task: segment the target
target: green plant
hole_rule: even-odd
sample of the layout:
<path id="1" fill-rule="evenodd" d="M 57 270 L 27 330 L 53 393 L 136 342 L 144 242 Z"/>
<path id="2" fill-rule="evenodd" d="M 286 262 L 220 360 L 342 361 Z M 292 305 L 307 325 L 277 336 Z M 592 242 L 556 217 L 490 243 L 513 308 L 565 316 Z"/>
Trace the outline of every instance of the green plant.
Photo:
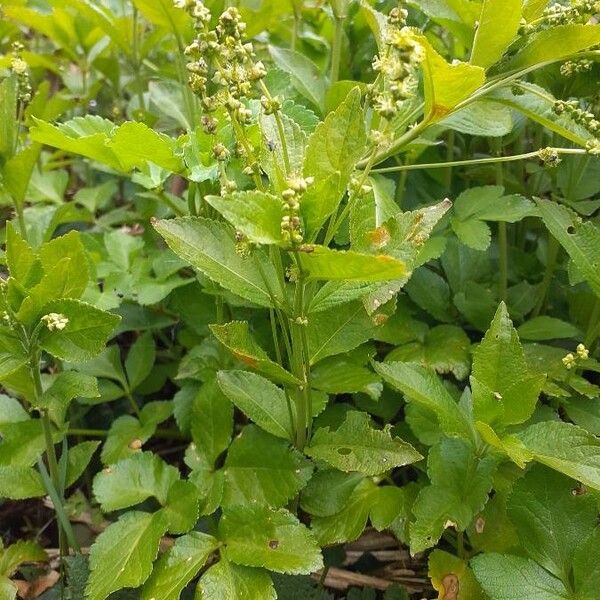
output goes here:
<path id="1" fill-rule="evenodd" d="M 60 595 L 96 599 L 117 598 L 129 587 L 143 600 L 187 597 L 247 599 L 328 597 L 326 572 L 340 561 L 324 549 L 354 541 L 368 528 L 390 532 L 414 554 L 429 551 L 429 577 L 440 598 L 466 600 L 534 597 L 593 600 L 599 575 L 596 546 L 600 469 L 599 413 L 600 263 L 597 63 L 600 31 L 597 2 L 464 1 L 402 6 L 390 1 L 272 2 L 134 1 L 130 3 L 48 0 L 40 3 L 8 1 L 1 36 L 7 45 L 6 76 L 0 83 L 0 156 L 3 208 L 16 214 L 6 225 L 0 335 L 0 496 L 17 500 L 49 495 L 55 511 L 63 568 Z M 85 562 L 71 522 L 78 508 L 68 489 L 84 474 L 80 487 L 106 518 Z M 407 598 L 405 590 L 389 589 L 386 598 Z M 27 50 L 20 41 L 24 29 L 34 35 Z"/>

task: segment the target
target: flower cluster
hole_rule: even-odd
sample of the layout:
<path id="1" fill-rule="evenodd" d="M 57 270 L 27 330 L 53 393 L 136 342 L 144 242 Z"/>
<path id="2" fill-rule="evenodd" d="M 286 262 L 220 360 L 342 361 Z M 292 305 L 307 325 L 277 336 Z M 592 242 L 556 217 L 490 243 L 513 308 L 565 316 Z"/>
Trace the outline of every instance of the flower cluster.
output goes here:
<path id="1" fill-rule="evenodd" d="M 200 0 L 176 0 L 176 5 L 187 10 L 195 21 L 196 39 L 184 50 L 188 59 L 189 85 L 200 98 L 205 111 L 209 113 L 215 111 L 219 106 L 223 106 L 241 123 L 247 123 L 252 115 L 242 101 L 252 93 L 253 84 L 266 76 L 266 69 L 261 61 L 254 62 L 254 52 L 252 44 L 243 41 L 246 26 L 236 8 L 230 7 L 221 14 L 214 30 L 210 30 L 211 12 Z"/>
<path id="2" fill-rule="evenodd" d="M 60 331 L 64 330 L 69 322 L 69 320 L 64 314 L 51 312 L 41 317 L 41 321 L 45 323 L 49 331 L 53 331 L 55 330 Z"/>
<path id="3" fill-rule="evenodd" d="M 600 2 L 597 0 L 574 0 L 569 4 L 555 3 L 547 7 L 544 11 L 543 16 L 548 24 L 552 26 L 574 23 L 587 23 L 593 15 L 600 11 Z"/>
<path id="4" fill-rule="evenodd" d="M 301 196 L 305 193 L 309 186 L 313 184 L 315 178 L 309 177 L 305 178 L 299 177 L 291 177 L 287 180 L 288 188 L 283 191 L 282 195 L 284 206 L 284 215 L 281 222 L 281 229 L 283 238 L 290 244 L 295 245 L 302 243 L 303 237 L 301 222 L 299 212 L 300 206 L 299 201 Z"/>
<path id="5" fill-rule="evenodd" d="M 405 26 L 407 14 L 406 9 L 394 8 L 389 14 L 385 39 L 386 47 L 384 52 L 373 59 L 373 69 L 379 73 L 378 81 L 368 88 L 369 94 L 373 108 L 384 118 L 389 119 L 394 117 L 404 101 L 414 95 L 417 85 L 416 70 L 424 58 L 424 49 L 415 37 L 413 30 L 409 27 Z M 383 85 L 378 85 L 379 80 L 383 80 Z"/>
<path id="6" fill-rule="evenodd" d="M 593 67 L 593 61 L 586 59 L 580 59 L 578 60 L 571 60 L 567 61 L 561 65 L 560 70 L 561 75 L 566 77 L 570 77 L 576 74 L 590 71 Z"/>
<path id="7" fill-rule="evenodd" d="M 550 147 L 546 147 L 539 150 L 538 155 L 540 159 L 546 167 L 556 167 L 561 161 L 560 157 L 556 149 Z"/>
<path id="8" fill-rule="evenodd" d="M 28 66 L 26 61 L 22 57 L 22 53 L 25 47 L 19 42 L 14 42 L 12 45 L 12 52 L 10 64 L 10 69 L 17 76 L 18 98 L 21 103 L 27 103 L 31 100 L 32 92 L 28 71 Z"/>
<path id="9" fill-rule="evenodd" d="M 589 350 L 584 346 L 586 345 L 579 343 L 576 349 L 576 354 L 570 353 L 563 357 L 562 361 L 566 368 L 569 370 L 576 366 L 577 362 L 580 360 L 585 360 L 589 358 Z"/>
<path id="10" fill-rule="evenodd" d="M 559 100 L 554 103 L 553 110 L 557 115 L 566 115 L 593 135 L 594 137 L 587 142 L 586 147 L 587 151 L 591 154 L 600 154 L 600 141 L 598 137 L 600 134 L 600 122 L 592 112 L 581 107 L 578 100 L 573 100 L 567 101 Z"/>

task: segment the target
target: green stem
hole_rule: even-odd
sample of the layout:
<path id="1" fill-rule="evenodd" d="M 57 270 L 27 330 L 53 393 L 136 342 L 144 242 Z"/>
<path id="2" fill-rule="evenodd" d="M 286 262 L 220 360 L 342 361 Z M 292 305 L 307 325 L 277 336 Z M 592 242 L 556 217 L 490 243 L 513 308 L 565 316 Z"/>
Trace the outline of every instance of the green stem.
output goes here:
<path id="1" fill-rule="evenodd" d="M 539 152 L 538 150 L 520 154 L 507 156 L 483 158 L 431 163 L 410 164 L 400 165 L 389 167 L 372 169 L 371 173 L 384 173 L 408 171 L 412 170 L 427 169 L 446 168 L 450 167 L 487 164 L 493 164 L 523 160 L 533 158 L 539 158 Z M 560 154 L 576 154 L 580 155 L 588 153 L 584 148 L 550 148 L 548 149 L 554 151 Z M 377 157 L 377 162 L 380 162 Z"/>
<path id="2" fill-rule="evenodd" d="M 584 342 L 585 346 L 591 349 L 593 346 L 600 332 L 600 298 L 596 297 L 590 318 L 588 324 Z"/>
<path id="3" fill-rule="evenodd" d="M 345 15 L 334 15 L 334 36 L 331 51 L 330 85 L 334 84 L 338 81 L 340 68 L 342 43 L 343 39 L 343 31 L 345 18 Z"/>
<path id="4" fill-rule="evenodd" d="M 498 242 L 499 264 L 499 294 L 502 301 L 506 302 L 507 298 L 508 278 L 508 253 L 507 230 L 507 223 L 502 221 L 498 223 Z M 502 150 L 502 138 L 494 138 L 491 142 L 497 153 L 495 166 L 496 174 L 496 185 L 503 186 L 504 182 L 502 162 L 500 162 Z"/>
<path id="5" fill-rule="evenodd" d="M 537 317 L 541 312 L 545 306 L 548 293 L 556 266 L 560 246 L 556 239 L 548 232 L 547 253 L 545 271 L 541 286 L 540 297 L 532 313 L 531 317 Z"/>
<path id="6" fill-rule="evenodd" d="M 139 407 L 130 390 L 126 389 L 128 390 L 125 390 L 125 394 L 131 406 L 131 407 L 138 418 L 142 417 L 141 416 L 141 412 Z"/>

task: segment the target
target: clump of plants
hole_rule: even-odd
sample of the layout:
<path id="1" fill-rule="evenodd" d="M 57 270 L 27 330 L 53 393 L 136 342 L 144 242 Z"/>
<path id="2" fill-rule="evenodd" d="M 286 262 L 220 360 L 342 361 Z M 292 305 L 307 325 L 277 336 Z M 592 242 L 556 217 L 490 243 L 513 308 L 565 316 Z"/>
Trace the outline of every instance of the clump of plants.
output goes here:
<path id="1" fill-rule="evenodd" d="M 370 599 L 516 600 L 523 598 L 595 600 L 600 584 L 600 195 L 598 64 L 600 4 L 593 1 L 478 0 L 425 3 L 384 0 L 279 1 L 110 0 L 6 0 L 0 10 L 0 205 L 5 239 L 0 278 L 0 598 L 177 600 Z M 399 571 L 386 556 L 403 556 Z"/>

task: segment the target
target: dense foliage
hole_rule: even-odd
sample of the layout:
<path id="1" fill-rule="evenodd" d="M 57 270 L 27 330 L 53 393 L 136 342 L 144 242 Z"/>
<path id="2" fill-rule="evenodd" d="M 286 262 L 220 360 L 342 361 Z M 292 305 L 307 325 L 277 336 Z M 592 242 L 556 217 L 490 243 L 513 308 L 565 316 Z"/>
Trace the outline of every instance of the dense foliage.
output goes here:
<path id="1" fill-rule="evenodd" d="M 426 556 L 431 587 L 391 586 L 387 600 L 432 597 L 448 600 L 597 600 L 600 587 L 600 240 L 599 3 L 592 0 L 432 0 L 402 4 L 389 0 L 175 0 L 3 0 L 0 28 L 0 208 L 5 236 L 0 287 L 0 490 L 4 544 L 0 549 L 0 598 L 32 597 L 49 548 L 58 547 L 58 571 L 42 598 L 176 600 L 333 599 L 327 572 L 344 564 L 344 546 L 368 530 L 389 533 L 414 556 Z M 373 589 L 334 592 L 355 599 L 376 597 Z M 31 516 L 32 505 L 52 514 L 47 524 Z"/>

